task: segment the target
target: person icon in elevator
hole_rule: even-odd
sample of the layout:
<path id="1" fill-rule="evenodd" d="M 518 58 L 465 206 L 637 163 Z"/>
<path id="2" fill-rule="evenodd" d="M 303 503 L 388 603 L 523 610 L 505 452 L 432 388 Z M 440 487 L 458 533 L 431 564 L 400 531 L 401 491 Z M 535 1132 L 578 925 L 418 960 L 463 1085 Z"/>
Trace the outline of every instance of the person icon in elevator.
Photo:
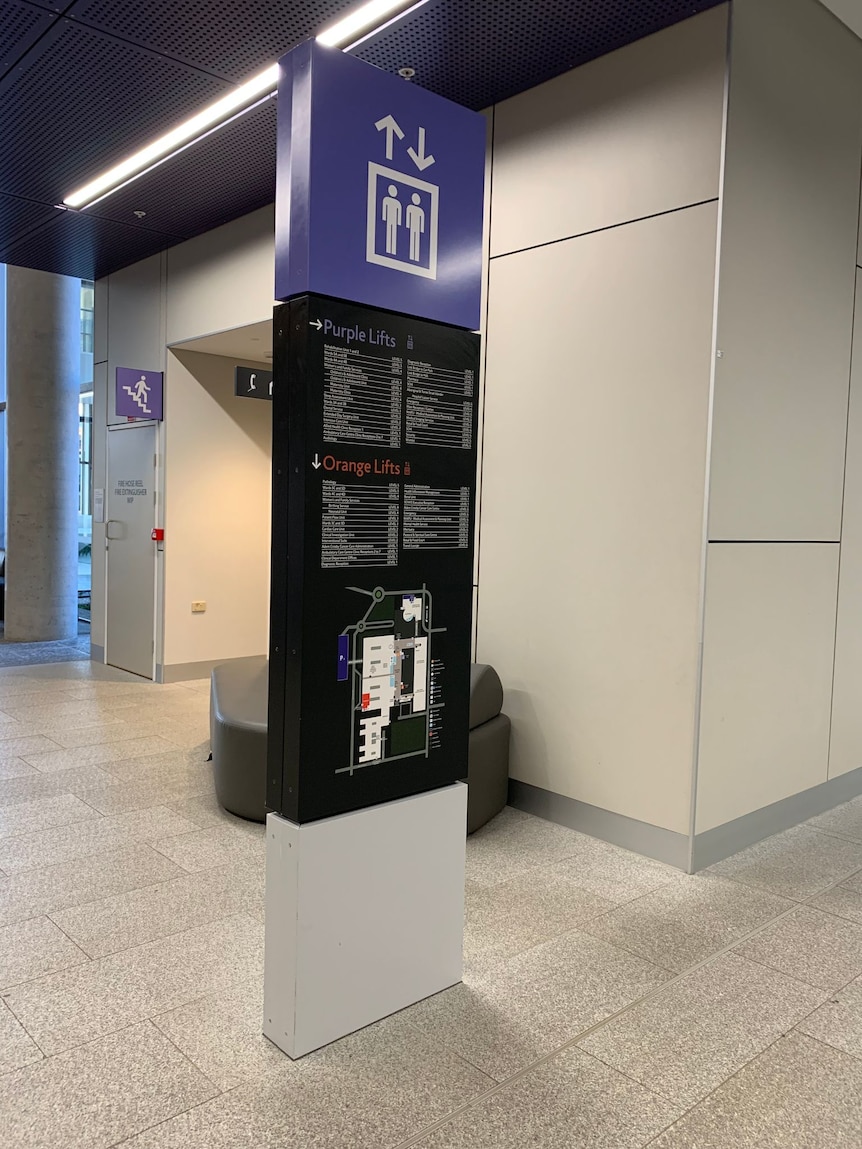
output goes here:
<path id="1" fill-rule="evenodd" d="M 425 230 L 425 212 L 421 206 L 421 196 L 415 192 L 411 196 L 412 202 L 407 206 L 405 223 L 409 231 L 410 243 L 410 252 L 409 257 L 411 261 L 419 262 L 421 257 L 421 237 Z"/>
<path id="2" fill-rule="evenodd" d="M 390 184 L 388 188 L 388 196 L 382 200 L 382 218 L 386 225 L 386 253 L 393 256 L 397 255 L 397 242 L 398 230 L 402 220 L 402 206 L 397 197 L 398 189 L 395 184 Z"/>

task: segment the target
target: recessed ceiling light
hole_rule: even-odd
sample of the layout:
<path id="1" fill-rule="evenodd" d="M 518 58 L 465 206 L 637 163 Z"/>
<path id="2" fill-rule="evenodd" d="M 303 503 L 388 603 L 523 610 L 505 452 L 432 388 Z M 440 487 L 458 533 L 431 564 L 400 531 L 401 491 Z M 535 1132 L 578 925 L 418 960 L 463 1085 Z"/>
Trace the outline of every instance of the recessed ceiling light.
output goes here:
<path id="1" fill-rule="evenodd" d="M 408 66 L 398 69 L 398 75 L 406 80 L 410 80 L 414 78 L 416 74 L 416 72 L 414 68 Z"/>

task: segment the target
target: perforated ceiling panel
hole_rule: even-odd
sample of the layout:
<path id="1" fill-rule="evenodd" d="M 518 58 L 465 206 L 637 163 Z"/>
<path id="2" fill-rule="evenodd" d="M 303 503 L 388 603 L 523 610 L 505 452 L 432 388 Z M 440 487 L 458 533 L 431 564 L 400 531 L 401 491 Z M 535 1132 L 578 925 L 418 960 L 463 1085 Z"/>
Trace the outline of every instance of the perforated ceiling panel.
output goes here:
<path id="1" fill-rule="evenodd" d="M 124 223 L 142 226 L 188 238 L 273 201 L 275 192 L 276 123 L 277 100 L 270 99 L 195 145 L 188 153 L 167 161 L 145 178 L 134 182 L 90 209 L 92 213 Z M 135 211 L 145 211 L 145 216 L 139 220 Z M 213 179 L 213 172 L 223 173 L 220 179 Z"/>
<path id="2" fill-rule="evenodd" d="M 58 210 L 40 203 L 16 197 L 0 195 L 0 237 L 6 237 L 5 241 L 7 245 L 23 237 L 59 214 Z M 0 263 L 4 262 L 3 249 L 3 240 L 0 238 Z"/>
<path id="3" fill-rule="evenodd" d="M 0 0 L 0 75 L 19 60 L 30 47 L 51 24 L 56 17 L 47 11 L 16 0 Z"/>
<path id="4" fill-rule="evenodd" d="M 269 102 L 194 145 L 87 212 L 59 212 L 55 206 L 74 189 L 217 98 L 359 2 L 347 0 L 0 0 L 0 260 L 86 277 L 106 274 L 271 201 L 274 193 L 274 102 Z M 415 82 L 470 107 L 481 109 L 614 49 L 716 5 L 722 0 L 432 0 L 369 40 L 355 54 L 385 70 L 416 69 Z"/>
<path id="5" fill-rule="evenodd" d="M 99 278 L 114 269 L 128 265 L 155 253 L 182 237 L 161 236 L 143 229 L 133 228 L 83 213 L 60 211 L 56 219 L 4 253 L 3 262 L 89 279 Z"/>
<path id="6" fill-rule="evenodd" d="M 14 69 L 0 84 L 0 190 L 57 204 L 75 187 L 149 141 L 156 130 L 187 117 L 228 90 L 227 83 L 173 61 L 62 20 L 51 29 L 27 57 L 28 68 L 19 77 Z"/>
<path id="7" fill-rule="evenodd" d="M 408 66 L 416 70 L 414 82 L 473 109 L 480 110 L 608 52 L 717 5 L 723 0 L 543 0 L 534 3 L 517 0 L 431 0 L 426 4 L 394 25 L 385 34 L 354 52 L 358 57 L 392 72 Z"/>
<path id="8" fill-rule="evenodd" d="M 127 0 L 77 0 L 65 15 L 235 82 L 244 80 L 271 63 L 291 47 L 320 30 L 354 4 L 356 0 L 271 0 L 267 4 L 254 0 L 172 0 L 151 0 L 133 5 Z"/>

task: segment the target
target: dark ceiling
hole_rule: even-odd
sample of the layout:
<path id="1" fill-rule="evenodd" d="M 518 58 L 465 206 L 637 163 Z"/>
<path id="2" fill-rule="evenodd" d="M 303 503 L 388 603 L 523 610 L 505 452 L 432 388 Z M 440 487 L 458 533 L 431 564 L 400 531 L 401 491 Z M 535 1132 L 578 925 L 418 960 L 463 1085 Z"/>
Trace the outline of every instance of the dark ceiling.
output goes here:
<path id="1" fill-rule="evenodd" d="M 271 98 L 85 212 L 65 211 L 56 207 L 68 193 L 252 75 L 356 5 L 355 0 L 77 0 L 0 0 L 0 261 L 95 279 L 264 205 L 274 199 L 276 100 Z M 596 57 L 718 4 L 722 0 L 431 0 L 361 46 L 354 54 L 386 70 L 414 67 L 416 83 L 474 109 L 482 109 Z"/>

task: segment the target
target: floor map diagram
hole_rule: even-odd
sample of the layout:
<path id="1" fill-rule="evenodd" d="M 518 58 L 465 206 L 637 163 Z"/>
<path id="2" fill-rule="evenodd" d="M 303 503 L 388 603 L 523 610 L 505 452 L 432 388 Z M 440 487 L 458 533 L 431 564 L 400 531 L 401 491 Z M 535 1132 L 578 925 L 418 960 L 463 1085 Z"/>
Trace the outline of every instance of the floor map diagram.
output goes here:
<path id="1" fill-rule="evenodd" d="M 352 690 L 352 719 L 350 763 L 335 772 L 352 774 L 357 768 L 418 755 L 427 756 L 434 736 L 436 703 L 431 676 L 432 599 L 424 585 L 421 589 L 401 591 L 351 589 L 371 599 L 365 614 L 339 637 L 339 678 L 350 681 Z"/>

